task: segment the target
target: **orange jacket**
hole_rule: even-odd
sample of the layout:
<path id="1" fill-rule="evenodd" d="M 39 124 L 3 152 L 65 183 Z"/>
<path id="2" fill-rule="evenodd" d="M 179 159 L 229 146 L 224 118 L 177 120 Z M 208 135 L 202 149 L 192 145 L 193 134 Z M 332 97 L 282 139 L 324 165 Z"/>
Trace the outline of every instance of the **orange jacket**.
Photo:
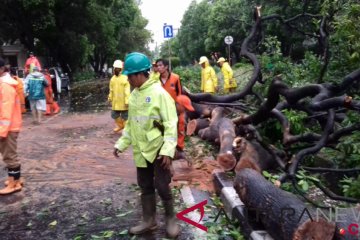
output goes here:
<path id="1" fill-rule="evenodd" d="M 0 77 L 0 137 L 7 137 L 8 132 L 19 132 L 21 128 L 22 124 L 22 118 L 21 111 L 20 100 L 16 92 L 16 87 L 17 89 L 18 82 L 12 78 L 8 73 Z"/>
<path id="2" fill-rule="evenodd" d="M 46 73 L 44 73 L 44 76 L 48 84 L 46 88 L 45 86 L 44 92 L 45 90 L 45 96 L 47 105 L 48 104 L 52 104 L 53 102 L 53 95 L 52 84 L 52 80 L 50 74 Z"/>
<path id="3" fill-rule="evenodd" d="M 18 82 L 17 89 L 16 87 L 17 93 L 18 95 L 20 100 L 21 108 L 22 113 L 25 113 L 26 111 L 25 104 L 24 87 L 23 80 L 20 78 L 16 76 L 12 76 L 12 78 Z"/>
<path id="4" fill-rule="evenodd" d="M 171 72 L 165 84 L 161 81 L 161 83 L 164 89 L 171 95 L 174 100 L 175 102 L 178 95 L 181 95 L 181 86 L 180 79 L 179 75 L 172 73 Z"/>
<path id="5" fill-rule="evenodd" d="M 25 73 L 27 74 L 30 73 L 30 67 L 32 63 L 33 65 L 38 67 L 40 72 L 41 70 L 41 66 L 39 61 L 34 55 L 33 57 L 29 57 L 26 61 L 24 69 L 25 69 Z"/>

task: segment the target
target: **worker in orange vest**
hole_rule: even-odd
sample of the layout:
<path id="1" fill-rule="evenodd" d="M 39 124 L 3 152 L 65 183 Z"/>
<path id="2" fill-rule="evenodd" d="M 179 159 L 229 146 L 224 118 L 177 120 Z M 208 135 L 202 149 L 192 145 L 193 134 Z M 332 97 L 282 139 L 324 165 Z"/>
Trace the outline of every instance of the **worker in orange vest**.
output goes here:
<path id="1" fill-rule="evenodd" d="M 9 65 L 10 73 L 11 77 L 18 82 L 17 88 L 16 88 L 18 96 L 19 96 L 21 107 L 21 112 L 24 113 L 26 112 L 25 102 L 24 87 L 23 79 L 18 77 L 16 72 L 14 68 L 10 68 L 10 66 Z"/>
<path id="2" fill-rule="evenodd" d="M 184 131 L 183 136 L 184 136 L 182 140 L 183 141 L 183 145 L 181 146 L 184 146 L 185 129 L 186 123 L 186 110 L 191 112 L 195 111 L 191 103 L 191 101 L 189 97 L 185 95 L 180 95 L 176 97 L 176 106 L 178 117 L 178 126 L 183 126 Z M 182 149 L 182 151 L 181 151 L 177 151 L 175 157 L 173 158 L 178 159 L 183 159 L 187 160 L 189 166 L 193 165 L 191 159 L 187 159 Z M 178 145 L 179 143 L 179 137 L 178 139 Z"/>
<path id="3" fill-rule="evenodd" d="M 165 59 L 158 59 L 156 62 L 157 69 L 160 74 L 160 82 L 165 90 L 171 95 L 175 102 L 177 97 L 182 94 L 182 88 L 179 75 L 178 75 L 169 71 L 169 61 Z M 185 140 L 185 111 L 182 109 L 177 109 L 182 112 L 178 112 L 178 135 L 177 150 L 174 158 L 177 159 L 185 158 L 184 150 Z"/>
<path id="4" fill-rule="evenodd" d="M 49 71 L 48 73 L 48 69 L 45 69 L 42 71 L 46 80 L 48 84 L 44 89 L 46 101 L 46 108 L 45 115 L 49 115 L 56 114 L 60 112 L 60 108 L 57 102 L 54 100 L 53 95 L 52 85 L 52 81 Z"/>
<path id="5" fill-rule="evenodd" d="M 37 67 L 40 72 L 41 70 L 41 65 L 39 61 L 36 56 L 35 56 L 33 52 L 30 52 L 29 54 L 29 58 L 27 59 L 24 67 L 25 71 L 25 73 L 26 75 L 33 72 L 33 67 Z"/>
<path id="6" fill-rule="evenodd" d="M 17 89 L 18 82 L 12 78 L 6 69 L 4 60 L 0 58 L 0 133 L 0 152 L 6 165 L 8 172 L 8 178 L 5 183 L 6 187 L 0 190 L 0 195 L 5 195 L 20 191 L 22 187 L 20 179 L 20 162 L 17 155 L 17 140 L 22 123 L 22 119 L 20 101 L 17 93 Z"/>

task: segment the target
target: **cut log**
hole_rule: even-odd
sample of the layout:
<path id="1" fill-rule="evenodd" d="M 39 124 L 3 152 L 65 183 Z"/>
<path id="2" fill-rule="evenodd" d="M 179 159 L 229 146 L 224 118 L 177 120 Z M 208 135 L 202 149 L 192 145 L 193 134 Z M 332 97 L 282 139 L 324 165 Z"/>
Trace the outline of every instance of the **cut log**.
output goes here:
<path id="1" fill-rule="evenodd" d="M 210 118 L 212 114 L 212 112 L 215 107 L 216 106 L 209 106 L 204 104 L 200 104 L 192 102 L 193 103 L 191 103 L 195 110 L 194 112 L 188 111 L 186 112 L 187 116 L 189 119 L 206 118 Z"/>
<path id="2" fill-rule="evenodd" d="M 198 119 L 194 119 L 190 121 L 187 125 L 187 130 L 186 132 L 187 136 L 190 136 L 194 134 L 198 134 L 199 130 L 209 127 L 210 123 L 209 119 L 207 118 L 200 118 Z"/>
<path id="3" fill-rule="evenodd" d="M 270 152 L 269 152 L 259 143 L 255 140 L 248 141 L 245 138 L 237 137 L 234 141 L 233 145 L 235 149 L 235 152 L 239 153 L 240 155 L 239 161 L 237 163 L 235 168 L 235 172 L 239 172 L 242 168 L 250 168 L 255 170 L 260 173 L 264 170 L 266 170 L 275 168 L 277 164 L 276 161 Z"/>
<path id="4" fill-rule="evenodd" d="M 253 169 L 245 168 L 237 172 L 234 186 L 240 198 L 249 210 L 255 210 L 261 222 L 270 235 L 275 239 L 280 240 L 303 240 L 307 239 L 320 240 L 332 240 L 335 232 L 335 224 L 331 223 L 320 217 L 317 219 L 315 211 L 306 207 L 305 204 L 294 195 L 278 188 L 268 181 L 259 173 Z"/>
<path id="5" fill-rule="evenodd" d="M 236 159 L 233 154 L 233 143 L 235 136 L 235 127 L 231 120 L 226 118 L 222 118 L 220 119 L 219 128 L 220 150 L 218 157 L 217 155 L 217 160 L 220 165 L 225 171 L 229 171 L 233 169 L 235 167 L 236 163 Z"/>
<path id="6" fill-rule="evenodd" d="M 202 139 L 215 142 L 218 142 L 219 138 L 219 127 L 220 119 L 223 117 L 224 113 L 224 108 L 220 107 L 216 107 L 212 112 L 211 115 L 210 124 L 207 128 L 199 130 L 198 134 Z"/>

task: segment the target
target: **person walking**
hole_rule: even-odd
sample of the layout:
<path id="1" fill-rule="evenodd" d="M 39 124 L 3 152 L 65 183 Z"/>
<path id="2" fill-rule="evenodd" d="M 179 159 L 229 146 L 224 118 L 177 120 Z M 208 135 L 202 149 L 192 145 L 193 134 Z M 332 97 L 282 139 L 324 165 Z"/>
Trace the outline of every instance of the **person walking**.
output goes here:
<path id="1" fill-rule="evenodd" d="M 202 56 L 201 58 L 200 56 L 199 64 L 200 64 L 202 68 L 201 73 L 201 91 L 205 93 L 214 93 L 218 91 L 218 80 L 215 71 L 210 65 L 208 58 L 206 56 Z"/>
<path id="2" fill-rule="evenodd" d="M 33 73 L 31 73 L 26 77 L 24 82 L 25 86 L 24 91 L 25 89 L 25 94 L 28 98 L 30 103 L 30 107 L 32 112 L 33 118 L 33 123 L 36 124 L 40 124 L 41 122 L 41 117 L 42 115 L 46 110 L 45 87 L 47 87 L 47 82 L 45 79 L 43 74 L 39 72 L 39 68 L 35 66 L 33 69 Z"/>
<path id="3" fill-rule="evenodd" d="M 52 86 L 52 81 L 51 76 L 48 70 L 49 69 L 44 69 L 43 72 L 44 77 L 47 82 L 47 86 L 45 88 L 46 109 L 45 115 L 49 115 L 56 114 L 60 112 L 60 108 L 57 102 L 55 101 L 53 95 L 54 97 Z"/>
<path id="4" fill-rule="evenodd" d="M 171 190 L 169 185 L 171 181 L 171 171 L 170 173 L 171 162 L 174 155 L 177 143 L 177 116 L 174 101 L 164 88 L 160 85 L 158 80 L 153 79 L 149 79 L 151 63 L 148 57 L 141 53 L 135 52 L 128 55 L 125 60 L 123 75 L 128 75 L 129 81 L 134 89 L 129 98 L 129 119 L 126 125 L 121 138 L 115 144 L 113 153 L 115 157 L 119 157 L 119 153 L 123 152 L 132 144 L 134 160 L 137 170 L 137 180 L 141 190 L 142 222 L 138 225 L 130 228 L 129 234 L 141 234 L 145 232 L 157 229 L 156 214 L 156 203 L 155 188 L 163 202 L 165 210 L 166 228 L 167 236 L 173 238 L 179 235 L 180 228 L 176 221 L 174 209 L 174 203 Z"/>
<path id="5" fill-rule="evenodd" d="M 6 72 L 4 60 L 0 58 L 0 152 L 6 165 L 8 173 L 8 177 L 5 183 L 6 187 L 0 190 L 0 195 L 7 195 L 21 190 L 22 186 L 20 178 L 21 174 L 21 165 L 17 155 L 17 140 L 22 124 L 22 116 L 19 96 L 16 94 L 18 82 L 12 78 L 8 72 Z"/>
<path id="6" fill-rule="evenodd" d="M 217 62 L 221 68 L 222 73 L 224 78 L 224 92 L 227 93 L 235 92 L 237 87 L 236 79 L 233 76 L 233 71 L 231 67 L 227 61 L 222 57 L 220 57 Z"/>
<path id="7" fill-rule="evenodd" d="M 115 60 L 113 64 L 114 70 L 114 74 L 110 81 L 109 88 L 109 92 L 108 101 L 112 104 L 112 108 L 111 117 L 114 119 L 117 126 L 113 131 L 118 132 L 122 130 L 125 126 L 128 118 L 128 102 L 130 94 L 130 85 L 127 76 L 122 74 L 123 64 L 122 60 Z"/>

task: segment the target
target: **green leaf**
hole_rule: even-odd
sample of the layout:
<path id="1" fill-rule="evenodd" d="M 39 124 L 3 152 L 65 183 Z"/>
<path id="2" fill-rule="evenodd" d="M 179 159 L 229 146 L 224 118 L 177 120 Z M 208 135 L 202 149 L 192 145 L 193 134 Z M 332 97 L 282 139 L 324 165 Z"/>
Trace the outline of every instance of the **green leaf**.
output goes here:
<path id="1" fill-rule="evenodd" d="M 114 235 L 114 231 L 104 231 L 103 236 L 105 238 L 110 238 Z"/>
<path id="2" fill-rule="evenodd" d="M 119 235 L 127 235 L 128 234 L 128 230 L 124 230 L 120 232 Z"/>
<path id="3" fill-rule="evenodd" d="M 57 225 L 57 220 L 52 221 L 54 222 L 49 223 L 49 226 L 54 227 Z"/>
<path id="4" fill-rule="evenodd" d="M 308 182 L 304 181 L 302 185 L 302 189 L 305 191 L 307 191 L 309 187 Z"/>
<path id="5" fill-rule="evenodd" d="M 112 217 L 105 217 L 100 220 L 103 222 L 108 221 L 112 219 Z"/>
<path id="6" fill-rule="evenodd" d="M 265 177 L 270 178 L 271 176 L 272 175 L 268 172 L 266 171 L 264 171 L 262 172 Z"/>
<path id="7" fill-rule="evenodd" d="M 129 211 L 124 213 L 118 214 L 117 213 L 116 217 L 123 217 L 133 212 L 132 210 Z"/>

